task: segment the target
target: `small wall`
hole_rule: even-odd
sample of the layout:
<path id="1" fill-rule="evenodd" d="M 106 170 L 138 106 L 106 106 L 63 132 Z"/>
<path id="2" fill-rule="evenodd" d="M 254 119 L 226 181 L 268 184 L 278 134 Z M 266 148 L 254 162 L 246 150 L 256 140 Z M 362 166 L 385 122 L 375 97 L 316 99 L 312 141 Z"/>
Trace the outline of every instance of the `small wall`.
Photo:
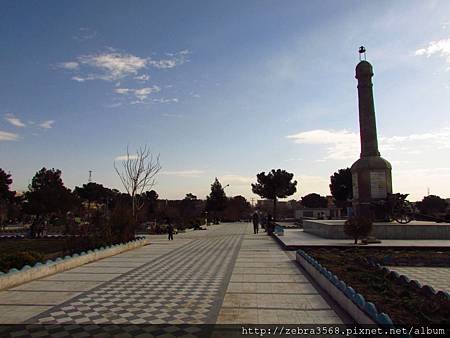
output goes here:
<path id="1" fill-rule="evenodd" d="M 406 240 L 425 239 L 450 239 L 450 224 L 435 223 L 427 224 L 406 224 L 374 223 L 371 235 L 379 239 L 402 239 Z M 344 233 L 344 221 L 327 221 L 305 220 L 303 222 L 303 228 L 305 232 L 311 233 L 324 238 L 339 239 L 349 239 L 351 238 Z"/>
<path id="2" fill-rule="evenodd" d="M 146 245 L 149 243 L 148 239 L 140 238 L 123 244 L 118 244 L 84 252 L 70 256 L 61 257 L 54 260 L 55 261 L 49 260 L 44 263 L 37 263 L 32 267 L 26 265 L 19 270 L 17 269 L 12 269 L 6 274 L 0 272 L 0 290 L 9 288 L 40 278 L 44 277 L 64 271 L 101 259 L 111 256 Z"/>
<path id="3" fill-rule="evenodd" d="M 379 312 L 374 304 L 365 300 L 364 296 L 358 293 L 335 275 L 325 268 L 321 266 L 321 264 L 302 250 L 298 250 L 296 254 L 296 260 L 309 274 L 314 279 L 316 283 L 320 285 L 333 299 L 337 303 L 359 324 L 373 324 L 381 326 L 392 326 L 393 322 L 387 314 Z"/>

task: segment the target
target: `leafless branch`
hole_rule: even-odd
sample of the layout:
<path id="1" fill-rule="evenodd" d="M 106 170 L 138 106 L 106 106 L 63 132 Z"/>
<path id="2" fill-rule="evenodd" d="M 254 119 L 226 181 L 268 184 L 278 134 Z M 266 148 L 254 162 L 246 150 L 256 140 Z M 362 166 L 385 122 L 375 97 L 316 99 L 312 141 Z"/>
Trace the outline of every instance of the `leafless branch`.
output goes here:
<path id="1" fill-rule="evenodd" d="M 142 209 L 143 201 L 139 203 L 137 196 L 142 194 L 146 190 L 151 189 L 155 183 L 155 177 L 161 169 L 160 160 L 160 155 L 158 154 L 155 158 L 147 146 L 141 147 L 136 151 L 136 155 L 130 155 L 129 148 L 127 145 L 127 152 L 126 159 L 122 163 L 122 170 L 119 169 L 114 161 L 114 166 L 115 170 L 128 194 L 132 197 L 133 213 L 135 215 L 136 210 Z"/>

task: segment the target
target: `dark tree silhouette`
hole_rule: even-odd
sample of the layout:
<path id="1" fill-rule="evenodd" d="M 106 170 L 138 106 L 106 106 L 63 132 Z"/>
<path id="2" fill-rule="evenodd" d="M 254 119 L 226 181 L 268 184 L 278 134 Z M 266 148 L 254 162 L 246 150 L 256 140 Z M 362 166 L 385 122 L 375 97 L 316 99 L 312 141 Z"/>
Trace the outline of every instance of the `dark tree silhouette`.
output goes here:
<path id="1" fill-rule="evenodd" d="M 306 195 L 301 198 L 301 204 L 306 207 L 311 208 L 326 208 L 328 203 L 326 197 L 320 196 L 320 195 L 316 193 L 313 193 Z"/>
<path id="2" fill-rule="evenodd" d="M 71 192 L 68 188 L 65 187 L 61 178 L 61 170 L 52 169 L 47 170 L 45 167 L 36 173 L 32 180 L 32 182 L 29 186 L 29 190 L 25 194 L 27 208 L 30 213 L 38 215 L 47 215 L 51 213 L 63 213 L 69 211 L 76 205 L 77 201 L 76 197 Z"/>
<path id="3" fill-rule="evenodd" d="M 425 196 L 422 201 L 418 203 L 418 207 L 421 213 L 428 215 L 432 215 L 445 212 L 448 205 L 448 203 L 443 199 L 438 196 L 434 195 L 428 195 L 430 196 Z"/>
<path id="4" fill-rule="evenodd" d="M 215 180 L 211 186 L 211 192 L 209 196 L 207 196 L 206 203 L 206 211 L 212 212 L 213 216 L 214 223 L 218 224 L 218 213 L 222 211 L 226 208 L 227 200 L 223 187 L 219 181 L 216 176 Z"/>
<path id="5" fill-rule="evenodd" d="M 350 168 L 346 168 L 344 169 L 340 169 L 331 176 L 330 179 L 331 182 L 329 186 L 331 194 L 334 198 L 338 207 L 342 208 L 346 206 L 347 199 L 353 199 L 352 180 L 352 176 Z"/>
<path id="6" fill-rule="evenodd" d="M 144 203 L 147 207 L 147 208 L 149 215 L 153 215 L 155 213 L 156 209 L 157 199 L 158 201 L 159 196 L 155 190 L 153 190 L 145 192 L 144 197 Z"/>
<path id="7" fill-rule="evenodd" d="M 0 169 L 0 226 L 3 227 L 6 220 L 8 216 L 8 212 L 11 206 L 14 202 L 15 192 L 10 190 L 10 186 L 13 181 L 11 175 Z"/>
<path id="8" fill-rule="evenodd" d="M 294 194 L 297 190 L 296 187 L 297 181 L 290 182 L 293 178 L 294 174 L 288 172 L 284 170 L 278 169 L 272 169 L 266 176 L 265 172 L 257 174 L 257 183 L 252 183 L 252 192 L 264 198 L 273 200 L 273 218 L 276 222 L 276 208 L 277 198 L 284 198 Z"/>
<path id="9" fill-rule="evenodd" d="M 185 200 L 197 200 L 197 196 L 193 195 L 192 193 L 188 193 L 187 195 L 186 193 Z"/>
<path id="10" fill-rule="evenodd" d="M 88 201 L 88 209 L 90 209 L 90 203 L 96 202 L 97 203 L 107 203 L 108 199 L 112 199 L 115 194 L 111 189 L 107 188 L 100 184 L 94 182 L 90 182 L 85 184 L 81 187 L 75 187 L 74 192 L 79 198 L 83 200 Z"/>
<path id="11" fill-rule="evenodd" d="M 10 190 L 10 185 L 11 185 L 13 181 L 10 174 L 5 172 L 4 170 L 0 168 L 0 201 L 3 202 L 12 202 L 13 199 L 15 195 L 15 192 Z"/>
<path id="12" fill-rule="evenodd" d="M 224 212 L 224 216 L 227 220 L 232 221 L 236 221 L 241 220 L 245 218 L 249 218 L 251 214 L 251 204 L 242 196 L 239 195 L 228 199 L 227 206 Z"/>

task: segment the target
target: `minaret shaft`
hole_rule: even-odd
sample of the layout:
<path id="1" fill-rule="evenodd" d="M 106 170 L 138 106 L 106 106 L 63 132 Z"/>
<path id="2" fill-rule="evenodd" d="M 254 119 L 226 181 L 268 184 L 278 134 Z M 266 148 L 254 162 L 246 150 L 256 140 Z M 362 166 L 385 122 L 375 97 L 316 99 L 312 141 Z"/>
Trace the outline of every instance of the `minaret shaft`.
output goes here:
<path id="1" fill-rule="evenodd" d="M 360 157 L 375 156 L 380 156 L 378 147 L 375 112 L 373 93 L 373 85 L 371 79 L 374 73 L 370 72 L 357 72 L 356 77 L 358 80 L 358 101 L 360 128 L 361 152 Z"/>

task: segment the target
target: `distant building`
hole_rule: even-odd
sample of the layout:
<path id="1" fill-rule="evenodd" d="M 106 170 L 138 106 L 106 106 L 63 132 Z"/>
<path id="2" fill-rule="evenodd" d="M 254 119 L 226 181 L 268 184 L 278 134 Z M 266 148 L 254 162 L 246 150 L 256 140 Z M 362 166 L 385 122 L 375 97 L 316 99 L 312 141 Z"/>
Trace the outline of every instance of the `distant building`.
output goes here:
<path id="1" fill-rule="evenodd" d="M 301 206 L 295 210 L 295 219 L 304 218 L 328 219 L 338 219 L 342 218 L 341 208 L 336 207 L 334 202 L 334 198 L 330 195 L 326 196 L 327 200 L 327 208 L 310 208 L 299 205 Z"/>

